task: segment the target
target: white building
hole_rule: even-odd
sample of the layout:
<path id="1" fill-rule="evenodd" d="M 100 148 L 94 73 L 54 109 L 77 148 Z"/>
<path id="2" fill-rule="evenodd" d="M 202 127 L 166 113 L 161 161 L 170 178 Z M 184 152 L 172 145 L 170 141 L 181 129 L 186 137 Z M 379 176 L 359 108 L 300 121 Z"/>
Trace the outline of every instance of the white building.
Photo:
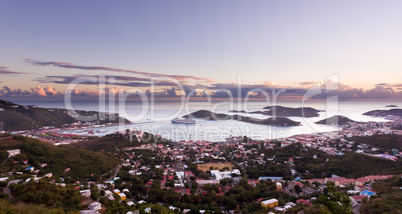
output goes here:
<path id="1" fill-rule="evenodd" d="M 81 190 L 80 193 L 83 197 L 90 197 L 91 193 L 92 192 L 88 189 L 89 190 Z"/>
<path id="2" fill-rule="evenodd" d="M 20 154 L 20 149 L 16 149 L 12 150 L 7 150 L 7 151 L 9 155 L 9 157 L 14 156 Z"/>
<path id="3" fill-rule="evenodd" d="M 105 190 L 105 196 L 113 196 L 113 192 L 112 192 L 109 190 Z"/>
<path id="4" fill-rule="evenodd" d="M 221 172 L 218 170 L 212 170 L 210 171 L 212 176 L 214 176 L 216 180 L 220 181 L 221 180 L 227 178 L 232 178 L 232 175 L 236 175 L 240 176 L 241 174 L 239 170 L 237 169 L 232 170 L 234 171 L 227 171 Z"/>
<path id="5" fill-rule="evenodd" d="M 93 210 L 101 210 L 102 206 L 101 208 L 101 203 L 97 202 L 95 202 L 91 203 L 88 207 L 88 209 Z"/>

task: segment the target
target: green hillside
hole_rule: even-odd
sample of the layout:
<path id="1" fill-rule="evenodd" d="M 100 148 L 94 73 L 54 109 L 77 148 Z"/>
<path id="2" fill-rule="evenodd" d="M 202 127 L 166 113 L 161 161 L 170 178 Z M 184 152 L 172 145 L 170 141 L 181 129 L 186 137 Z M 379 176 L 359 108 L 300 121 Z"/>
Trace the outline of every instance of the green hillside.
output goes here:
<path id="1" fill-rule="evenodd" d="M 139 146 L 143 144 L 153 144 L 157 143 L 164 144 L 168 144 L 172 141 L 161 138 L 149 133 L 145 132 L 140 143 L 135 136 L 130 141 L 130 136 L 126 134 L 124 135 L 120 133 L 115 133 L 111 134 L 101 137 L 95 137 L 85 141 L 79 143 L 73 144 L 69 144 L 68 146 L 73 148 L 89 150 L 94 151 L 115 152 L 115 151 L 130 147 L 134 147 Z"/>
<path id="2" fill-rule="evenodd" d="M 229 119 L 255 124 L 267 125 L 278 126 L 299 126 L 301 122 L 297 122 L 292 120 L 285 117 L 272 117 L 265 119 L 261 119 L 255 118 L 239 115 L 229 115 L 221 113 L 216 113 L 206 110 L 199 110 L 184 116 L 183 117 L 197 118 L 207 120 L 229 120 Z"/>
<path id="3" fill-rule="evenodd" d="M 4 173 L 10 171 L 16 171 L 25 170 L 21 166 L 21 164 L 16 164 L 12 161 L 19 161 L 20 163 L 24 160 L 28 160 L 29 164 L 40 170 L 40 175 L 51 172 L 56 177 L 64 176 L 65 177 L 70 177 L 77 180 L 81 180 L 85 178 L 89 178 L 93 180 L 97 180 L 104 175 L 110 173 L 118 163 L 118 159 L 113 156 L 108 156 L 103 153 L 79 149 L 55 146 L 50 144 L 47 144 L 37 140 L 20 136 L 13 136 L 0 138 L 0 161 L 6 163 L 0 167 L 0 172 Z M 21 149 L 21 154 L 7 159 L 5 151 L 12 149 Z M 40 167 L 40 163 L 47 163 L 46 167 Z M 69 172 L 65 172 L 66 168 L 70 168 Z"/>
<path id="4" fill-rule="evenodd" d="M 358 143 L 366 144 L 371 146 L 390 151 L 393 149 L 396 149 L 402 151 L 402 135 L 390 134 L 377 134 L 379 135 L 365 136 L 354 136 L 352 139 Z"/>
<path id="5" fill-rule="evenodd" d="M 353 123 L 357 121 L 352 120 L 347 117 L 340 115 L 336 115 L 316 122 L 316 124 L 329 125 L 345 125 L 349 123 Z"/>
<path id="6" fill-rule="evenodd" d="M 27 130 L 38 127 L 49 126 L 54 126 L 59 127 L 65 124 L 70 124 L 78 121 L 69 115 L 68 115 L 66 110 L 54 109 L 48 109 L 32 107 L 27 107 L 19 105 L 6 101 L 0 100 L 0 108 L 3 109 L 0 113 L 0 122 L 3 122 L 3 130 L 8 131 Z"/>

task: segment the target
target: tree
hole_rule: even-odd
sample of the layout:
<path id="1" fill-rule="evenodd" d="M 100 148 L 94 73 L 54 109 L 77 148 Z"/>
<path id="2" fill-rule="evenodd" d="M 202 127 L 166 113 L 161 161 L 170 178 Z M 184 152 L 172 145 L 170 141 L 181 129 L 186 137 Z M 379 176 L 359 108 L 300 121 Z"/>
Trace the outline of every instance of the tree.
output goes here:
<path id="1" fill-rule="evenodd" d="M 8 157 L 8 152 L 4 151 L 0 151 L 0 162 L 1 162 L 5 161 Z"/>
<path id="2" fill-rule="evenodd" d="M 91 188 L 90 189 L 91 193 L 90 197 L 92 198 L 90 199 L 97 200 L 100 196 L 100 192 L 97 186 L 93 184 L 91 184 Z"/>
<path id="3" fill-rule="evenodd" d="M 299 185 L 295 185 L 294 188 L 297 194 L 301 194 L 299 193 L 303 191 L 302 190 Z"/>
<path id="4" fill-rule="evenodd" d="M 227 202 L 226 207 L 225 205 L 226 210 L 232 210 L 236 209 L 238 205 L 237 201 L 233 199 L 229 199 Z"/>

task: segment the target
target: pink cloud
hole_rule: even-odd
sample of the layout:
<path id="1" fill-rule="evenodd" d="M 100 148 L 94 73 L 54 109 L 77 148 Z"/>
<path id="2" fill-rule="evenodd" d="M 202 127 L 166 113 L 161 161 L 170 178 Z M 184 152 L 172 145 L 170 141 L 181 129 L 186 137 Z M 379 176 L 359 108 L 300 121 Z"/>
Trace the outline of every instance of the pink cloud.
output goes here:
<path id="1" fill-rule="evenodd" d="M 33 95 L 46 96 L 61 95 L 61 93 L 57 91 L 53 88 L 50 86 L 48 86 L 44 88 L 40 86 L 36 86 L 35 88 L 31 88 L 31 90 L 33 94 Z"/>

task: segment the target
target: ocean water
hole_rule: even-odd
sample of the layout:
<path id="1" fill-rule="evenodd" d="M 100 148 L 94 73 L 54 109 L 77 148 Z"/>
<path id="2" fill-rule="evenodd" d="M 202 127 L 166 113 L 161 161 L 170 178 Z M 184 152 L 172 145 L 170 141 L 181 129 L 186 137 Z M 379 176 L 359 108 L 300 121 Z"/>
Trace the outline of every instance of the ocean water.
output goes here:
<path id="1" fill-rule="evenodd" d="M 181 140 L 193 140 L 224 141 L 226 137 L 235 136 L 246 136 L 256 139 L 271 139 L 287 137 L 300 134 L 334 131 L 338 130 L 338 126 L 320 125 L 313 123 L 318 121 L 338 114 L 348 117 L 353 120 L 360 121 L 388 121 L 385 119 L 361 115 L 365 112 L 378 109 L 389 109 L 386 105 L 393 104 L 398 106 L 402 106 L 402 102 L 354 101 L 341 101 L 337 102 L 311 101 L 306 103 L 296 102 L 279 102 L 275 103 L 259 102 L 249 102 L 245 103 L 241 102 L 189 102 L 185 103 L 175 102 L 158 102 L 152 103 L 128 102 L 123 106 L 100 106 L 98 102 L 90 101 L 92 102 L 73 102 L 73 108 L 77 110 L 85 110 L 108 111 L 104 109 L 114 109 L 109 112 L 118 112 L 122 116 L 129 120 L 134 124 L 95 128 L 95 134 L 100 136 L 111 133 L 128 129 L 135 130 L 140 130 L 160 135 L 166 138 L 178 141 Z M 311 107 L 319 110 L 323 110 L 318 117 L 309 118 L 295 117 L 288 117 L 295 121 L 301 122 L 301 126 L 291 127 L 282 127 L 252 124 L 233 120 L 217 121 L 208 121 L 200 119 L 196 119 L 196 124 L 172 124 L 171 120 L 198 110 L 208 110 L 219 113 L 231 114 L 229 110 L 237 110 L 254 111 L 263 110 L 263 107 L 274 104 L 289 107 Z M 49 102 L 21 101 L 17 104 L 28 105 L 35 105 L 39 107 L 52 108 L 65 108 L 64 102 Z M 257 114 L 243 115 L 262 119 L 270 117 Z"/>

